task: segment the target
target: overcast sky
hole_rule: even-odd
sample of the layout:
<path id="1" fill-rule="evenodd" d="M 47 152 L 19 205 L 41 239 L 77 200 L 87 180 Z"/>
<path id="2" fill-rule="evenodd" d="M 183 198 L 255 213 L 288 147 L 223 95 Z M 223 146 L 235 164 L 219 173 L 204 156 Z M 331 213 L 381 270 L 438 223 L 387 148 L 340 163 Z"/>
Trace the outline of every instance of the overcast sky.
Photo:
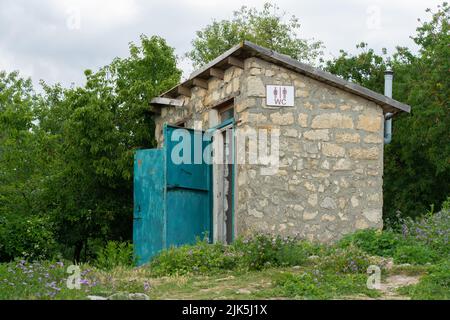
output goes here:
<path id="1" fill-rule="evenodd" d="M 138 41 L 140 34 L 163 36 L 174 49 L 180 58 L 190 49 L 190 43 L 196 31 L 210 23 L 214 19 L 218 20 L 231 18 L 233 11 L 244 5 L 261 7 L 263 1 L 228 0 L 223 1 L 191 0 L 180 1 L 168 0 L 42 0 L 38 1 L 20 0 L 0 0 L 0 70 L 19 70 L 23 76 L 31 77 L 36 85 L 40 78 L 51 84 L 59 82 L 68 87 L 72 82 L 80 86 L 84 83 L 83 69 L 96 69 L 109 63 L 115 56 L 124 57 L 128 55 L 128 43 Z M 433 9 L 443 1 L 425 0 L 278 0 L 273 2 L 289 15 L 297 15 L 301 24 L 300 37 L 324 41 L 326 57 L 337 56 L 340 48 L 355 53 L 355 44 L 361 41 L 367 42 L 380 53 L 384 46 L 391 53 L 396 45 L 414 47 L 408 36 L 415 34 L 415 30 L 418 25 L 417 18 L 426 18 L 425 8 L 429 7 Z M 180 59 L 179 63 L 186 77 L 193 71 L 187 59 Z"/>

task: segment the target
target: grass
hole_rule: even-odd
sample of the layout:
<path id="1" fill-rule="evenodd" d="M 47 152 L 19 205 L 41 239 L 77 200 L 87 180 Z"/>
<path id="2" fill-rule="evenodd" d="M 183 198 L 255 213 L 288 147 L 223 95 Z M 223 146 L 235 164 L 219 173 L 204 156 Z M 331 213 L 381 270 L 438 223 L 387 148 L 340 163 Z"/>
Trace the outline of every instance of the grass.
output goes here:
<path id="1" fill-rule="evenodd" d="M 204 241 L 164 251 L 146 266 L 135 268 L 128 265 L 132 262 L 131 246 L 112 243 L 100 254 L 100 259 L 91 265 L 87 264 L 80 265 L 81 289 L 69 289 L 66 284 L 69 275 L 67 271 L 68 261 L 33 261 L 18 260 L 0 264 L 0 299 L 87 299 L 89 295 L 98 295 L 106 297 L 118 292 L 145 293 L 152 299 L 314 299 L 387 298 L 404 297 L 414 299 L 450 299 L 450 260 L 448 241 L 450 215 L 448 211 L 444 214 L 430 215 L 418 222 L 411 222 L 402 228 L 402 232 L 366 230 L 349 235 L 334 245 L 318 245 L 292 238 L 284 238 L 258 234 L 246 239 L 239 239 L 231 245 L 209 244 Z M 368 289 L 366 284 L 368 276 L 367 269 L 371 265 L 381 266 L 382 282 L 400 276 L 402 282 L 409 276 L 421 281 L 404 282 L 399 287 L 396 282 L 388 284 L 389 291 Z"/>
<path id="2" fill-rule="evenodd" d="M 347 265 L 341 251 L 325 255 L 315 262 L 308 262 L 301 266 L 287 267 L 270 267 L 259 270 L 224 270 L 207 274 L 193 273 L 172 274 L 165 276 L 156 276 L 149 266 L 134 268 L 119 266 L 106 271 L 86 264 L 80 266 L 82 279 L 80 290 L 66 288 L 67 275 L 66 271 L 67 263 L 58 262 L 29 263 L 22 261 L 0 264 L 0 299 L 87 299 L 87 295 L 98 295 L 106 297 L 116 292 L 145 293 L 152 299 L 338 299 L 348 296 L 356 296 L 376 298 L 381 296 L 378 291 L 367 289 L 366 285 L 367 275 L 361 270 L 342 269 L 342 265 Z M 422 274 L 428 271 L 422 265 L 421 269 L 414 269 L 416 273 Z M 331 263 L 332 259 L 337 261 L 336 268 Z M 405 266 L 399 272 L 405 272 Z"/>

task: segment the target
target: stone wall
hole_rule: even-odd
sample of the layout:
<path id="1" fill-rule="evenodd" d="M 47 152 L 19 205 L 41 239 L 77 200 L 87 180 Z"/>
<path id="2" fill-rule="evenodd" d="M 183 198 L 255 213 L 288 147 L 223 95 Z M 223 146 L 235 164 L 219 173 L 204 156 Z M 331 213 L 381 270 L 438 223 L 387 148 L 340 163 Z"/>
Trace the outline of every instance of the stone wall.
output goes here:
<path id="1" fill-rule="evenodd" d="M 181 96 L 177 97 L 186 101 L 182 107 L 166 107 L 161 109 L 161 115 L 155 119 L 155 136 L 160 148 L 163 142 L 162 130 L 164 123 L 172 124 L 176 124 L 181 121 L 185 123 L 187 128 L 194 128 L 195 123 L 203 129 L 209 128 L 209 110 L 213 107 L 229 98 L 234 97 L 236 102 L 239 102 L 241 98 L 240 94 L 240 81 L 243 74 L 243 70 L 236 67 L 231 67 L 224 72 L 224 80 L 213 78 L 208 82 L 208 90 L 198 87 L 194 87 L 191 91 L 191 98 Z M 195 129 L 201 129 L 199 127 Z"/>
<path id="2" fill-rule="evenodd" d="M 249 164 L 237 164 L 236 204 L 234 221 L 237 236 L 255 232 L 266 232 L 300 237 L 325 242 L 339 239 L 342 235 L 358 229 L 382 227 L 383 126 L 383 109 L 372 102 L 257 58 L 250 58 L 245 61 L 245 70 L 233 67 L 226 71 L 224 80 L 213 79 L 209 81 L 209 90 L 194 88 L 186 106 L 179 108 L 164 108 L 157 122 L 156 133 L 160 146 L 163 142 L 160 133 L 163 122 L 173 123 L 185 119 L 188 127 L 193 127 L 193 120 L 202 121 L 203 128 L 208 128 L 208 112 L 211 107 L 230 96 L 235 95 L 235 117 L 238 121 L 237 127 L 243 129 L 250 128 L 280 128 L 280 166 L 276 175 L 261 175 L 261 165 Z M 265 105 L 265 86 L 270 84 L 295 85 L 295 107 L 270 107 Z"/>

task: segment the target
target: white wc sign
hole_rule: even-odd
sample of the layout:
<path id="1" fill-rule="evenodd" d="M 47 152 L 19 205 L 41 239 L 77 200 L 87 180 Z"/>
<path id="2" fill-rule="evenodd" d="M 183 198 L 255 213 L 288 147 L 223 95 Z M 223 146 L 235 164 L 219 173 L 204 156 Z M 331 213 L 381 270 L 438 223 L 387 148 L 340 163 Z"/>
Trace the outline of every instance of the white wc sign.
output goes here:
<path id="1" fill-rule="evenodd" d="M 294 86 L 271 85 L 266 85 L 266 104 L 269 106 L 294 106 Z"/>

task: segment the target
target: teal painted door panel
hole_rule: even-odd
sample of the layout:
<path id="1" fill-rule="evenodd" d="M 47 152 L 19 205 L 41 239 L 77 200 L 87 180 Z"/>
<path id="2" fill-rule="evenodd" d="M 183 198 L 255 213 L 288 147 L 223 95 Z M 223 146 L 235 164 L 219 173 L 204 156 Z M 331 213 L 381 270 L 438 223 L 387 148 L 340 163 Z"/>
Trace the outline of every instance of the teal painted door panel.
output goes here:
<path id="1" fill-rule="evenodd" d="M 207 233 L 211 238 L 211 166 L 201 157 L 200 161 L 194 161 L 194 148 L 200 148 L 201 154 L 208 145 L 209 141 L 202 141 L 203 132 L 190 129 L 184 129 L 180 134 L 186 139 L 197 139 L 197 146 L 191 145 L 188 151 L 192 156 L 192 163 L 179 163 L 171 156 L 180 140 L 172 139 L 172 134 L 176 132 L 174 139 L 180 133 L 174 130 L 178 127 L 164 126 L 164 149 L 155 149 L 139 150 L 135 153 L 134 166 L 134 216 L 133 237 L 134 249 L 139 265 L 146 263 L 161 250 L 174 246 L 193 243 L 197 237 L 203 238 Z"/>
<path id="2" fill-rule="evenodd" d="M 203 160 L 203 152 L 208 143 L 203 141 L 203 131 L 170 126 L 166 126 L 164 132 L 167 162 L 167 183 L 169 186 L 189 188 L 199 190 L 209 191 L 207 166 Z"/>
<path id="3" fill-rule="evenodd" d="M 164 153 L 162 149 L 150 149 L 146 150 L 139 150 L 135 153 L 134 166 L 134 216 L 133 239 L 135 254 L 140 265 L 146 262 L 164 247 L 165 237 L 164 229 L 165 225 L 164 194 L 165 194 L 164 165 Z"/>
<path id="4" fill-rule="evenodd" d="M 210 235 L 210 221 L 208 209 L 209 207 L 208 191 L 178 188 L 167 190 L 167 228 L 168 232 L 167 237 L 170 246 L 177 246 L 185 244 L 195 244 L 197 236 L 201 239 Z"/>
<path id="5" fill-rule="evenodd" d="M 167 214 L 167 245 L 172 246 L 194 243 L 197 237 L 203 239 L 206 235 L 211 236 L 211 212 L 210 175 L 211 167 L 203 157 L 203 153 L 210 141 L 203 141 L 203 132 L 196 130 L 170 126 L 166 126 L 164 131 L 165 137 L 165 141 L 167 168 L 167 198 L 166 202 Z M 179 146 L 182 142 L 187 142 L 183 149 Z M 180 162 L 180 158 L 188 159 L 190 161 Z M 189 157 L 185 157 L 184 152 L 188 152 Z"/>

